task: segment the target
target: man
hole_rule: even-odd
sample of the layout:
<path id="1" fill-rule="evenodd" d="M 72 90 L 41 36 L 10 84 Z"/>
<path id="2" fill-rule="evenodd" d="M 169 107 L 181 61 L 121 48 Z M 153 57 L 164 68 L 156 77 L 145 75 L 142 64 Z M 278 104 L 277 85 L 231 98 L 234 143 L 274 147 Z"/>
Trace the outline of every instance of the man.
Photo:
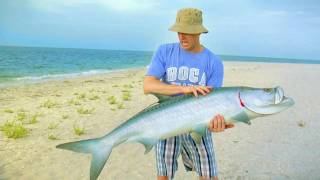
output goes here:
<path id="1" fill-rule="evenodd" d="M 179 43 L 165 44 L 160 46 L 154 55 L 144 80 L 144 93 L 149 95 L 149 93 L 166 95 L 193 94 L 197 98 L 199 94 L 204 95 L 210 92 L 213 88 L 221 87 L 223 79 L 223 65 L 220 59 L 206 48 L 200 44 L 199 36 L 203 33 L 209 32 L 202 24 L 202 13 L 199 9 L 187 8 L 181 10 L 177 13 L 176 22 L 170 29 L 170 30 L 178 33 Z M 210 132 L 220 132 L 227 128 L 233 127 L 233 124 L 226 124 L 222 115 L 214 115 L 210 124 L 206 135 L 202 137 L 202 143 L 196 144 L 191 137 L 190 134 L 186 134 L 169 138 L 164 140 L 160 140 L 156 146 L 156 157 L 158 180 L 165 180 L 173 178 L 178 166 L 177 161 L 178 156 L 182 153 L 182 160 L 187 171 L 194 170 L 198 173 L 200 180 L 211 179 L 217 179 L 217 171 L 213 147 L 212 137 Z"/>

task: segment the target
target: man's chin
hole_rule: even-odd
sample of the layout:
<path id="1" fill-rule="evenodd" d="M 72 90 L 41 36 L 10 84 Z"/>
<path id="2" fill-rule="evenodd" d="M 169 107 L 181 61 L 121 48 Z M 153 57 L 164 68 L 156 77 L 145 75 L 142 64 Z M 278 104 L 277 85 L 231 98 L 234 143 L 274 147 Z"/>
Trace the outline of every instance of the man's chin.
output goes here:
<path id="1" fill-rule="evenodd" d="M 192 47 L 180 44 L 183 49 L 189 51 L 191 48 Z"/>

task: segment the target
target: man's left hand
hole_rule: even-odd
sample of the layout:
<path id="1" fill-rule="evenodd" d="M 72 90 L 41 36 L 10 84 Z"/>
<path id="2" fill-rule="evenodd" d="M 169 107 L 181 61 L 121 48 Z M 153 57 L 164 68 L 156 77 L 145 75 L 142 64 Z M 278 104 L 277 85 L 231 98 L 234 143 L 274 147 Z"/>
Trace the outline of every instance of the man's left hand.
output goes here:
<path id="1" fill-rule="evenodd" d="M 209 131 L 214 132 L 221 132 L 225 130 L 226 129 L 234 127 L 234 124 L 230 123 L 225 123 L 225 120 L 223 116 L 219 114 L 215 116 L 210 122 L 209 127 L 208 126 Z"/>

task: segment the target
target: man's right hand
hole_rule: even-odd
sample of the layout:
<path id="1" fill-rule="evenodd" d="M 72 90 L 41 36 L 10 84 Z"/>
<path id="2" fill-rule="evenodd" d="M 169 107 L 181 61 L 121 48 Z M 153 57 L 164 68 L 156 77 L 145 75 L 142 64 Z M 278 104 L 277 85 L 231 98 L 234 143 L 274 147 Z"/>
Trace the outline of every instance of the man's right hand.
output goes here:
<path id="1" fill-rule="evenodd" d="M 183 94 L 192 94 L 196 97 L 198 97 L 198 95 L 199 93 L 203 95 L 205 95 L 209 93 L 211 90 L 212 92 L 212 88 L 208 86 L 182 86 L 182 90 Z"/>
<path id="2" fill-rule="evenodd" d="M 205 95 L 212 91 L 212 88 L 208 86 L 183 86 L 167 84 L 161 81 L 155 77 L 151 76 L 147 76 L 144 78 L 143 89 L 145 94 L 153 93 L 155 94 L 170 95 L 168 96 L 179 94 L 192 94 L 197 97 L 199 93 L 203 95 Z"/>

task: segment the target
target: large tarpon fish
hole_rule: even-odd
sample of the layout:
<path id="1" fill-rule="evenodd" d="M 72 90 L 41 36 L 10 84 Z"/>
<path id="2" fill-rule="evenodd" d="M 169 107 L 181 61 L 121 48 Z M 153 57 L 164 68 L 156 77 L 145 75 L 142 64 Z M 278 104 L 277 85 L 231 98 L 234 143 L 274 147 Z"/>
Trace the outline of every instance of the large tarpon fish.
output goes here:
<path id="1" fill-rule="evenodd" d="M 57 148 L 65 149 L 83 153 L 91 153 L 92 155 L 90 174 L 90 180 L 97 179 L 105 164 L 108 159 L 113 148 L 123 143 L 138 142 L 145 146 L 145 153 L 149 152 L 159 139 L 164 139 L 174 136 L 186 133 L 190 133 L 195 142 L 199 143 L 202 137 L 205 133 L 210 121 L 216 114 L 220 114 L 224 116 L 226 122 L 230 122 L 234 123 L 239 122 L 250 124 L 250 120 L 262 116 L 274 114 L 286 109 L 294 104 L 294 101 L 290 98 L 285 97 L 282 88 L 278 87 L 274 88 L 228 87 L 216 89 L 212 92 L 204 96 L 195 97 L 190 95 L 170 97 L 158 96 L 159 101 L 158 104 L 149 107 L 132 117 L 109 133 L 104 136 L 99 138 L 67 143 L 58 145 Z"/>

